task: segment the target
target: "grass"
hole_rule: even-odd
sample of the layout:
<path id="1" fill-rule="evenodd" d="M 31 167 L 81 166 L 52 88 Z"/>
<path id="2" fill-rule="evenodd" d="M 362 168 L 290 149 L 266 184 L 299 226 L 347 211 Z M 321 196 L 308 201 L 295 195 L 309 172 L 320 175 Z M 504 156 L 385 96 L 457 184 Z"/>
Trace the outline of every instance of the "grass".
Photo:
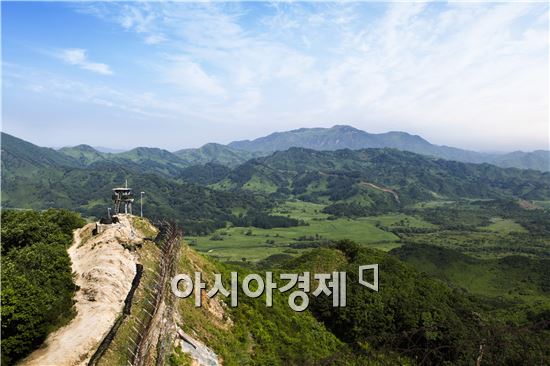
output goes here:
<path id="1" fill-rule="evenodd" d="M 147 219 L 136 216 L 131 216 L 132 224 L 136 229 L 140 231 L 145 238 L 154 239 L 158 233 L 158 229 L 150 223 Z"/>
<path id="2" fill-rule="evenodd" d="M 257 261 L 274 254 L 285 253 L 293 255 L 304 253 L 308 249 L 295 249 L 290 247 L 291 244 L 299 242 L 306 237 L 316 240 L 333 240 L 350 239 L 367 247 L 388 251 L 399 246 L 399 238 L 392 233 L 383 230 L 377 226 L 386 226 L 406 224 L 411 227 L 433 227 L 433 225 L 416 217 L 400 214 L 392 214 L 353 219 L 342 218 L 335 220 L 327 220 L 328 215 L 321 212 L 325 205 L 300 201 L 289 201 L 275 208 L 272 214 L 285 215 L 305 221 L 309 225 L 286 228 L 263 229 L 251 227 L 232 227 L 218 230 L 210 236 L 204 237 L 188 237 L 187 242 L 197 250 L 220 260 L 229 261 Z"/>
<path id="3" fill-rule="evenodd" d="M 247 182 L 243 187 L 245 189 L 251 190 L 252 191 L 256 191 L 268 193 L 273 193 L 277 191 L 277 186 L 273 183 L 269 181 L 256 176 L 255 176 Z"/>
<path id="4" fill-rule="evenodd" d="M 536 206 L 547 209 L 550 209 L 550 200 L 545 200 L 547 201 L 533 201 Z"/>
<path id="5" fill-rule="evenodd" d="M 469 293 L 488 298 L 499 298 L 507 300 L 513 303 L 523 303 L 548 302 L 548 293 L 543 290 L 544 285 L 548 280 L 548 272 L 544 270 L 548 262 L 539 259 L 522 256 L 517 256 L 506 259 L 479 259 L 451 250 L 433 246 L 419 245 L 411 245 L 402 247 L 391 253 L 396 255 L 420 271 L 427 273 L 434 277 L 459 287 L 467 289 Z"/>
<path id="6" fill-rule="evenodd" d="M 436 200 L 432 201 L 429 201 L 417 203 L 411 206 L 414 208 L 433 208 L 442 207 L 453 204 L 457 201 L 445 200 Z"/>
<path id="7" fill-rule="evenodd" d="M 495 217 L 491 219 L 492 224 L 480 228 L 481 230 L 494 232 L 506 234 L 510 233 L 517 232 L 523 233 L 528 231 L 524 227 L 514 221 L 510 219 L 506 219 Z"/>
<path id="8" fill-rule="evenodd" d="M 354 220 L 344 219 L 332 220 L 310 221 L 308 226 L 302 226 L 286 228 L 262 229 L 250 227 L 234 227 L 219 230 L 209 237 L 189 237 L 187 241 L 200 251 L 224 260 L 240 260 L 244 258 L 250 261 L 255 261 L 265 258 L 270 255 L 280 253 L 298 254 L 304 251 L 289 248 L 290 244 L 298 242 L 300 238 L 309 237 L 319 240 L 327 239 L 329 240 L 350 239 L 367 246 L 384 250 L 390 250 L 399 245 L 395 243 L 398 239 L 395 235 L 377 228 L 374 223 L 374 219 L 368 218 L 362 218 Z M 222 238 L 222 240 L 214 240 L 214 238 Z"/>
<path id="9" fill-rule="evenodd" d="M 196 339 L 206 344 L 222 359 L 224 365 L 282 365 L 289 364 L 299 365 L 306 364 L 306 360 L 314 364 L 319 360 L 330 355 L 343 347 L 342 343 L 308 312 L 294 312 L 287 304 L 287 294 L 282 294 L 277 291 L 273 291 L 273 307 L 265 307 L 265 295 L 254 299 L 245 297 L 239 289 L 238 307 L 222 306 L 220 301 L 229 302 L 222 296 L 218 295 L 211 299 L 203 297 L 203 306 L 195 308 L 193 296 L 176 300 L 178 324 L 184 331 Z M 230 271 L 238 271 L 240 279 L 245 277 L 248 271 L 241 267 L 221 264 L 197 253 L 184 245 L 179 260 L 178 273 L 189 273 L 200 271 L 209 290 L 213 284 L 214 273 L 221 273 L 226 287 L 229 288 Z M 175 350 L 171 359 L 178 358 L 179 351 Z"/>

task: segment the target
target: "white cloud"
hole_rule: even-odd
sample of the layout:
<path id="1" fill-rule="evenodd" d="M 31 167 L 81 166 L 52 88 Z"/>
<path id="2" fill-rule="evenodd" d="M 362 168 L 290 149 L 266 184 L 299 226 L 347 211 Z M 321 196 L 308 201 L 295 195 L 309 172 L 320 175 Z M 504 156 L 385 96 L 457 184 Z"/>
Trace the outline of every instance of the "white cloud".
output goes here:
<path id="1" fill-rule="evenodd" d="M 225 91 L 215 77 L 207 74 L 199 64 L 188 60 L 184 58 L 177 58 L 162 69 L 164 76 L 164 82 L 172 84 L 189 93 L 199 93 L 214 96 L 224 97 L 226 93 Z"/>
<path id="2" fill-rule="evenodd" d="M 82 49 L 65 49 L 60 52 L 59 57 L 68 64 L 78 66 L 83 69 L 104 75 L 112 75 L 113 73 L 109 66 L 103 63 L 92 62 L 87 59 L 86 50 Z"/>
<path id="3" fill-rule="evenodd" d="M 157 78 L 143 80 L 142 87 L 156 92 L 156 102 L 149 101 L 141 107 L 173 114 L 184 121 L 193 115 L 216 126 L 230 126 L 235 138 L 248 137 L 286 128 L 347 123 L 375 132 L 398 129 L 421 134 L 434 142 L 476 149 L 547 148 L 548 100 L 548 4 L 490 3 L 453 4 L 431 3 L 277 3 L 258 14 L 255 5 L 228 3 L 122 3 L 85 5 L 87 11 L 120 26 L 123 32 L 132 32 L 146 44 L 155 45 L 141 60 Z M 65 61 L 96 72 L 111 72 L 107 65 L 88 62 L 85 51 L 76 49 L 65 53 Z"/>
<path id="4" fill-rule="evenodd" d="M 165 41 L 165 37 L 159 34 L 151 34 L 147 36 L 146 36 L 144 40 L 145 43 L 150 45 L 159 44 Z"/>

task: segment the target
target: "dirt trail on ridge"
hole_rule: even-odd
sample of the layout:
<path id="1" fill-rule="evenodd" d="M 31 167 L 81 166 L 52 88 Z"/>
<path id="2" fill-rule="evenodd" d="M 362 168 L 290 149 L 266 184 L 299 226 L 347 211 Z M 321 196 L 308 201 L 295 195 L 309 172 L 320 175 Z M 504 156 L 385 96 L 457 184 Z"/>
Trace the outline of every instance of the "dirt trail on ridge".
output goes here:
<path id="1" fill-rule="evenodd" d="M 32 353 L 19 364 L 27 366 L 62 366 L 85 365 L 93 354 L 104 337 L 124 307 L 124 300 L 131 287 L 132 281 L 136 273 L 137 255 L 125 248 L 122 244 L 137 244 L 143 242 L 143 238 L 139 232 L 134 229 L 128 216 L 120 215 L 120 222 L 109 226 L 99 235 L 88 237 L 95 224 L 89 224 L 75 231 L 73 243 L 68 252 L 72 262 L 72 269 L 75 275 L 75 282 L 79 287 L 74 299 L 77 315 L 65 326 L 50 334 L 46 340 L 44 346 Z"/>

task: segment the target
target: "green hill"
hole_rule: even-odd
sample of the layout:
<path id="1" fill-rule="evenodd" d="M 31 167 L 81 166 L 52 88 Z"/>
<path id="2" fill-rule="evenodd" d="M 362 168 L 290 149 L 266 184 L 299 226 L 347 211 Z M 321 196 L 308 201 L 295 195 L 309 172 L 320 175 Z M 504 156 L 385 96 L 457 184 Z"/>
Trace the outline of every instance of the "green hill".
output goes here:
<path id="1" fill-rule="evenodd" d="M 224 145 L 214 143 L 210 143 L 198 148 L 183 149 L 173 153 L 159 148 L 138 147 L 127 151 L 116 153 L 104 153 L 99 151 L 88 145 L 79 145 L 72 147 L 65 147 L 58 150 L 61 153 L 76 160 L 80 166 L 86 166 L 99 161 L 106 161 L 130 164 L 131 163 L 143 171 L 154 172 L 170 176 L 174 176 L 178 175 L 179 171 L 188 167 L 211 163 L 230 167 L 234 167 L 247 161 L 248 160 L 265 154 L 235 149 Z"/>
<path id="2" fill-rule="evenodd" d="M 195 165 L 184 169 L 180 172 L 176 178 L 181 179 L 188 182 L 195 183 L 203 185 L 207 185 L 212 184 L 218 182 L 226 177 L 232 170 L 226 166 L 214 163 L 207 163 L 203 165 Z"/>
<path id="3" fill-rule="evenodd" d="M 313 314 L 331 331 L 361 354 L 368 354 L 369 350 L 385 351 L 390 354 L 394 352 L 414 359 L 418 364 L 433 365 L 451 364 L 456 365 L 472 365 L 479 355 L 480 344 L 484 346 L 483 362 L 489 364 L 528 364 L 547 361 L 550 356 L 548 349 L 548 327 L 537 328 L 536 324 L 547 324 L 550 307 L 549 296 L 547 292 L 532 306 L 516 310 L 516 318 L 502 318 L 494 314 L 495 303 L 484 299 L 471 298 L 468 292 L 457 290 L 438 280 L 438 275 L 426 275 L 388 254 L 374 250 L 360 247 L 353 243 L 344 241 L 338 243 L 335 249 L 318 249 L 282 264 L 281 269 L 326 273 L 334 270 L 347 272 L 347 307 L 333 307 L 331 297 L 311 297 L 310 307 Z M 378 263 L 380 274 L 379 292 L 374 292 L 358 283 L 358 265 Z M 515 257 L 501 260 L 504 270 L 508 267 L 520 268 L 521 264 L 513 264 Z M 537 279 L 542 281 L 549 278 L 547 274 Z M 525 272 L 523 276 L 517 276 L 518 281 L 526 277 Z M 539 273 L 545 265 L 540 262 Z"/>
<path id="4" fill-rule="evenodd" d="M 2 279 L 1 306 L 2 323 L 1 332 L 1 362 L 6 365 L 13 364 L 19 358 L 39 347 L 49 333 L 64 325 L 76 314 L 73 297 L 77 287 L 74 282 L 70 259 L 67 250 L 72 241 L 73 230 L 82 226 L 86 223 L 79 215 L 65 210 L 50 210 L 42 212 L 3 210 L 2 215 L 2 223 L 1 234 L 2 238 L 1 275 Z"/>
<path id="5" fill-rule="evenodd" d="M 35 168 L 55 168 L 60 166 L 75 167 L 79 165 L 75 159 L 50 148 L 39 147 L 31 143 L 2 132 L 1 135 L 1 158 L 2 176 L 14 174 L 27 176 L 31 175 L 35 175 Z"/>
<path id="6" fill-rule="evenodd" d="M 58 150 L 60 152 L 75 159 L 82 166 L 86 166 L 92 163 L 99 161 L 104 161 L 108 159 L 108 155 L 100 152 L 88 145 L 82 144 L 72 147 L 64 147 Z"/>
<path id="7" fill-rule="evenodd" d="M 36 171 L 44 179 L 34 179 L 22 177 L 2 177 L 2 203 L 4 207 L 43 209 L 54 207 L 75 209 L 85 215 L 98 217 L 105 216 L 107 208 L 112 205 L 110 194 L 111 189 L 126 182 L 138 192 L 145 191 L 144 215 L 153 219 L 172 217 L 185 225 L 187 232 L 197 234 L 206 233 L 216 228 L 224 226 L 226 221 L 230 221 L 235 219 L 232 213 L 232 208 L 258 208 L 263 205 L 253 197 L 234 193 L 217 191 L 185 182 L 179 183 L 151 173 L 145 174 L 111 163 L 95 163 L 86 168 L 71 168 L 58 171 L 46 170 Z M 139 212 L 139 194 L 133 208 L 135 213 Z"/>
<path id="8" fill-rule="evenodd" d="M 213 163 L 230 167 L 234 167 L 262 154 L 248 151 L 235 149 L 224 145 L 213 143 L 208 143 L 197 149 L 182 149 L 173 153 L 189 165 L 201 165 L 209 163 Z"/>
<path id="9" fill-rule="evenodd" d="M 550 151 L 538 150 L 531 152 L 526 152 L 518 151 L 496 156 L 492 159 L 491 163 L 503 167 L 520 167 L 526 169 L 533 169 L 543 171 L 550 171 Z"/>
<path id="10" fill-rule="evenodd" d="M 139 169 L 144 172 L 157 173 L 169 176 L 174 176 L 178 174 L 180 170 L 189 166 L 190 165 L 169 151 L 157 148 L 138 147 L 125 152 L 114 154 L 109 154 L 109 160 L 123 164 L 130 162 L 136 164 Z"/>
<path id="11" fill-rule="evenodd" d="M 466 289 L 471 293 L 486 297 L 500 297 L 512 301 L 532 302 L 550 298 L 550 260 L 517 255 L 494 259 L 477 259 L 450 249 L 430 245 L 414 244 L 408 244 L 392 250 L 390 254 L 422 271 L 451 285 Z"/>
<path id="12" fill-rule="evenodd" d="M 478 165 L 439 159 L 393 149 L 377 149 L 322 151 L 294 148 L 267 156 L 252 159 L 231 170 L 224 166 L 213 164 L 190 167 L 179 157 L 165 150 L 152 148 L 137 148 L 120 154 L 101 154 L 86 145 L 60 151 L 40 147 L 5 134 L 2 149 L 2 203 L 7 207 L 42 209 L 52 207 L 73 208 L 84 214 L 102 215 L 109 202 L 108 191 L 127 179 L 134 188 L 147 192 L 146 211 L 149 217 L 176 216 L 183 222 L 192 223 L 193 232 L 207 232 L 227 221 L 235 222 L 233 212 L 252 210 L 257 211 L 272 205 L 278 200 L 294 198 L 327 205 L 323 212 L 336 216 L 365 216 L 383 212 L 396 211 L 421 201 L 466 198 L 500 198 L 534 200 L 548 200 L 550 190 L 549 174 L 530 170 L 504 169 L 486 164 Z M 195 184 L 210 185 L 209 189 Z"/>
<path id="13" fill-rule="evenodd" d="M 292 148 L 286 151 L 277 152 L 269 156 L 251 160 L 234 169 L 226 178 L 216 183 L 214 187 L 225 189 L 239 188 L 266 193 L 278 193 L 282 195 L 292 195 L 302 200 L 325 203 L 340 203 L 329 213 L 356 212 L 359 216 L 370 213 L 368 208 L 389 209 L 397 209 L 416 202 L 447 198 L 497 198 L 548 199 L 550 190 L 550 173 L 500 168 L 487 164 L 472 164 L 433 158 L 417 154 L 390 149 L 341 150 L 333 151 L 318 151 L 300 148 Z"/>
<path id="14" fill-rule="evenodd" d="M 101 217 L 106 215 L 107 209 L 111 204 L 110 192 L 113 187 L 122 185 L 126 180 L 137 192 L 146 191 L 144 213 L 153 220 L 173 216 L 177 222 L 184 223 L 188 232 L 196 234 L 205 233 L 224 226 L 227 221 L 238 220 L 231 212 L 235 209 L 262 209 L 267 203 L 251 195 L 245 195 L 238 192 L 222 192 L 185 182 L 179 182 L 159 173 L 160 165 L 154 166 L 154 157 L 165 157 L 166 153 L 159 149 L 139 149 L 126 153 L 127 160 L 111 161 L 97 161 L 83 167 L 79 166 L 77 160 L 53 149 L 43 148 L 4 134 L 2 149 L 2 206 L 6 208 L 45 209 L 52 208 L 68 208 L 89 216 Z M 139 195 L 134 205 L 134 213 L 139 211 Z"/>
<path id="15" fill-rule="evenodd" d="M 496 154 L 482 153 L 445 146 L 435 145 L 416 135 L 412 135 L 405 132 L 391 132 L 376 134 L 369 133 L 346 125 L 336 125 L 330 128 L 302 128 L 290 131 L 278 132 L 252 140 L 246 140 L 231 142 L 228 146 L 239 149 L 254 152 L 267 152 L 282 151 L 294 147 L 299 147 L 317 150 L 329 150 L 350 149 L 355 150 L 369 148 L 392 148 L 445 159 L 474 163 L 489 163 L 504 167 L 513 167 L 525 169 L 534 169 L 542 171 L 550 171 L 550 151 L 537 151 L 530 153 L 516 152 L 508 154 Z"/>

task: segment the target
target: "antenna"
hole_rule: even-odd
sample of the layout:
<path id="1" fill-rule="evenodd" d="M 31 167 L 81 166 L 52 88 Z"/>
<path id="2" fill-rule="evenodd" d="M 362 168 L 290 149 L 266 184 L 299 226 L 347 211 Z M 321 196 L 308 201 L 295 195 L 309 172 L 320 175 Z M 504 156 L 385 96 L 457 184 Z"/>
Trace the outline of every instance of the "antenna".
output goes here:
<path id="1" fill-rule="evenodd" d="M 125 188 L 128 188 L 127 178 L 125 181 Z"/>

